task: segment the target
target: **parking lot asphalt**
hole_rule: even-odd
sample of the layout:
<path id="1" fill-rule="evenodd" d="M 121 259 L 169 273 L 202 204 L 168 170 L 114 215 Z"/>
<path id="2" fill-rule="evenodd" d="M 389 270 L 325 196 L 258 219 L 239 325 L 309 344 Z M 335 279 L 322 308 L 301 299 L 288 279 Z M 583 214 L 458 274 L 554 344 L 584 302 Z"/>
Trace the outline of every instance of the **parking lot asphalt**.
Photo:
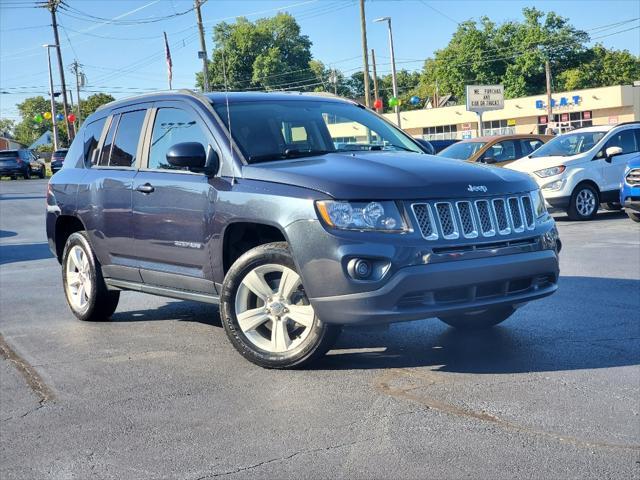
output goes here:
<path id="1" fill-rule="evenodd" d="M 44 226 L 46 180 L 0 182 L 0 478 L 208 479 L 216 478 L 640 478 L 640 228 L 621 213 L 601 213 L 595 221 L 580 223 L 557 217 L 563 245 L 559 293 L 524 307 L 503 325 L 483 333 L 460 333 L 433 319 L 370 329 L 346 329 L 335 349 L 311 369 L 296 371 L 266 371 L 243 360 L 228 343 L 214 306 L 125 292 L 112 322 L 84 324 L 73 317 L 64 300 L 59 266 L 47 249 Z"/>

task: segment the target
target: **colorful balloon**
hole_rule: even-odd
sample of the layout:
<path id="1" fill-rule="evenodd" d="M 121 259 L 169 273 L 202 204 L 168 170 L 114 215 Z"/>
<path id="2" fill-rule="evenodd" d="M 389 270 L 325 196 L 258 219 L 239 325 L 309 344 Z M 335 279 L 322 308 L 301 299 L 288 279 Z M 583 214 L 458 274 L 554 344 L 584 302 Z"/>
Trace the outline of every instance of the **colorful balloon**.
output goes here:
<path id="1" fill-rule="evenodd" d="M 380 98 L 376 98 L 373 105 L 376 110 L 379 110 L 383 108 L 383 103 L 381 99 Z"/>
<path id="2" fill-rule="evenodd" d="M 44 113 L 43 116 L 46 120 L 50 120 L 52 117 L 52 116 L 51 112 L 48 112 L 48 111 Z"/>
<path id="3" fill-rule="evenodd" d="M 70 113 L 67 118 L 68 118 L 69 121 L 73 123 L 74 122 L 75 122 L 77 117 L 72 113 Z"/>
<path id="4" fill-rule="evenodd" d="M 64 115 L 61 113 L 57 113 L 56 115 L 56 119 L 57 121 L 61 121 L 64 120 Z"/>
<path id="5" fill-rule="evenodd" d="M 400 102 L 398 98 L 396 97 L 391 97 L 388 102 L 391 107 L 394 107 L 400 105 Z"/>
<path id="6" fill-rule="evenodd" d="M 410 102 L 412 105 L 416 105 L 420 104 L 421 101 L 419 97 L 417 96 L 413 96 L 410 98 Z"/>
<path id="7" fill-rule="evenodd" d="M 37 114 L 34 116 L 34 120 L 38 123 L 41 123 L 43 120 L 43 118 L 41 114 Z"/>

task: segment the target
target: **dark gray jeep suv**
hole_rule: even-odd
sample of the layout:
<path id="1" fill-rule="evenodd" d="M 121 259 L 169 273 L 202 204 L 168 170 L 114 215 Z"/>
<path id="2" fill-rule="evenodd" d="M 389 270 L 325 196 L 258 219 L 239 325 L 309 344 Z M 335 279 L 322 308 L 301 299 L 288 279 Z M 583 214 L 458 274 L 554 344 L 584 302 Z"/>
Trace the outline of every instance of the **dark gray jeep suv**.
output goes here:
<path id="1" fill-rule="evenodd" d="M 332 345 L 342 325 L 385 323 L 437 317 L 456 328 L 482 328 L 500 323 L 526 302 L 551 294 L 557 289 L 559 241 L 553 219 L 548 215 L 535 182 L 526 175 L 509 170 L 452 161 L 426 155 L 419 144 L 383 118 L 351 101 L 324 96 L 272 93 L 218 93 L 203 95 L 185 91 L 143 96 L 106 105 L 88 118 L 68 151 L 63 168 L 49 181 L 46 226 L 51 250 L 61 262 L 64 291 L 71 310 L 81 320 L 107 320 L 116 309 L 120 290 L 130 290 L 176 298 L 220 304 L 221 319 L 229 339 L 243 356 L 261 366 L 276 368 L 300 366 L 324 354 Z"/>

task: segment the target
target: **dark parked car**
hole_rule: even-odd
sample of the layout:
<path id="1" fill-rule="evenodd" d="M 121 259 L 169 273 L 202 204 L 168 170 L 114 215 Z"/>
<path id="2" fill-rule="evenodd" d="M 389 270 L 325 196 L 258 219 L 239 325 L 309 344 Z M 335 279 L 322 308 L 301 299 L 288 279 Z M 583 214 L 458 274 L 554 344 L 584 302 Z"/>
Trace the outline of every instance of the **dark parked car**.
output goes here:
<path id="1" fill-rule="evenodd" d="M 31 175 L 36 175 L 40 178 L 44 178 L 46 174 L 46 168 L 45 163 L 30 150 L 26 149 L 0 150 L 0 176 L 9 176 L 14 179 L 21 175 L 25 180 L 31 178 Z"/>
<path id="2" fill-rule="evenodd" d="M 460 142 L 460 140 L 456 139 L 449 139 L 445 140 L 429 140 L 429 141 L 435 150 L 436 154 L 448 147 L 456 143 Z"/>
<path id="3" fill-rule="evenodd" d="M 67 154 L 68 149 L 59 149 L 53 152 L 51 159 L 51 166 L 50 164 L 52 174 L 54 174 L 58 171 L 63 167 L 64 160 Z"/>
<path id="4" fill-rule="evenodd" d="M 184 91 L 143 96 L 106 105 L 87 118 L 70 148 L 63 167 L 48 183 L 46 230 L 51 250 L 61 262 L 64 292 L 71 310 L 81 320 L 107 320 L 117 307 L 120 289 L 219 304 L 222 322 L 230 341 L 245 358 L 264 367 L 283 368 L 303 365 L 330 349 L 342 325 L 387 323 L 437 317 L 451 326 L 467 329 L 489 327 L 504 321 L 520 306 L 557 290 L 559 241 L 555 224 L 545 209 L 539 189 L 529 175 L 432 157 L 426 162 L 421 148 L 400 129 L 358 104 L 342 99 L 300 94 L 268 93 L 215 93 L 204 96 Z M 339 134 L 328 121 L 337 117 L 354 124 L 354 130 L 375 132 L 379 143 L 361 151 L 336 149 Z"/>

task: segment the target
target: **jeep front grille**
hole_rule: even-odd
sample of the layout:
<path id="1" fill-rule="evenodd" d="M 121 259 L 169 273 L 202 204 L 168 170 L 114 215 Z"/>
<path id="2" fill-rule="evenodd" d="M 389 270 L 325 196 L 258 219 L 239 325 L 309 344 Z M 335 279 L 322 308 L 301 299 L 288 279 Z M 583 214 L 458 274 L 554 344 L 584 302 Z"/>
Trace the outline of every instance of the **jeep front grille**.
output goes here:
<path id="1" fill-rule="evenodd" d="M 640 169 L 636 168 L 629 171 L 629 172 L 626 176 L 626 181 L 629 185 L 634 186 L 640 186 Z"/>
<path id="2" fill-rule="evenodd" d="M 521 194 L 504 198 L 500 197 L 487 199 L 450 201 L 420 202 L 413 203 L 411 207 L 422 235 L 426 240 L 435 240 L 439 239 L 452 240 L 460 238 L 487 238 L 524 232 L 535 228 L 535 213 L 533 209 L 533 204 L 529 196 Z"/>

